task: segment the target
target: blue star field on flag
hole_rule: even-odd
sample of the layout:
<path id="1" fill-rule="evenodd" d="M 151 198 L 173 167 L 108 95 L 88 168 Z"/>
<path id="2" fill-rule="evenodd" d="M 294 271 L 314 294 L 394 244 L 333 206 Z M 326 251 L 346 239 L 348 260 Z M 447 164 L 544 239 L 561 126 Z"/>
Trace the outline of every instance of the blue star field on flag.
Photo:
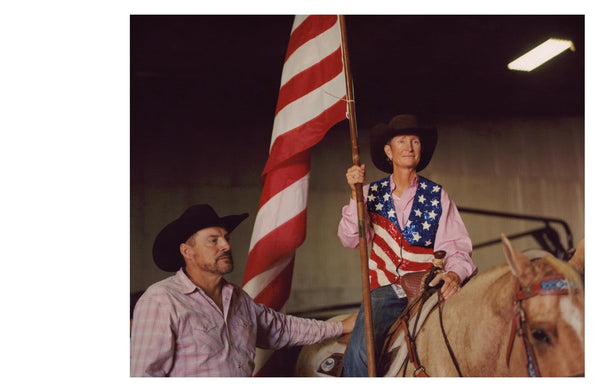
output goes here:
<path id="1" fill-rule="evenodd" d="M 408 219 L 404 228 L 400 226 L 393 203 L 390 182 L 390 178 L 387 177 L 370 184 L 367 199 L 367 208 L 370 213 L 375 213 L 392 222 L 401 232 L 403 236 L 411 245 L 429 248 L 433 248 L 435 236 L 441 215 L 442 211 L 441 202 L 441 186 L 423 177 L 419 177 L 415 196 Z"/>

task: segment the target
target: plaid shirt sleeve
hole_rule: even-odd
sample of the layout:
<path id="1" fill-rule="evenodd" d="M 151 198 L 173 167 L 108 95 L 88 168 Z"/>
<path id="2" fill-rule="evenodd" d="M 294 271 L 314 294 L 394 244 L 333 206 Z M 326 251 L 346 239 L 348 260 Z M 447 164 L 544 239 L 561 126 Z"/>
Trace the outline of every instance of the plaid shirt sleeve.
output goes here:
<path id="1" fill-rule="evenodd" d="M 149 296 L 140 298 L 135 308 L 131 336 L 131 376 L 167 376 L 172 368 L 175 349 L 175 338 L 168 304 L 164 304 L 156 297 Z"/>
<path id="2" fill-rule="evenodd" d="M 320 342 L 328 338 L 340 336 L 342 333 L 342 323 L 338 321 L 333 322 L 310 319 L 288 315 L 278 312 L 261 304 L 256 303 L 250 299 L 249 303 L 253 306 L 256 317 L 257 329 L 257 336 L 256 343 L 257 347 L 268 349 L 279 349 L 288 346 L 306 345 Z"/>

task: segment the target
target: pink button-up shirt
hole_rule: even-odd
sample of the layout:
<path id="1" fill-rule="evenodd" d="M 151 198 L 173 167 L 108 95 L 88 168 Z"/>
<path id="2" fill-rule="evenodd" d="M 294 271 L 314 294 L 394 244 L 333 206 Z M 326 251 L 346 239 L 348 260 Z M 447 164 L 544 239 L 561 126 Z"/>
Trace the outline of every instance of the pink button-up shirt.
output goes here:
<path id="1" fill-rule="evenodd" d="M 317 343 L 327 338 L 342 335 L 342 322 L 330 322 L 301 318 L 282 314 L 255 302 L 241 288 L 225 282 L 222 289 L 223 311 L 180 270 L 176 274 L 149 287 L 137 303 L 134 311 L 131 338 L 131 376 L 251 376 L 254 368 L 255 347 L 277 349 L 290 345 L 301 345 Z"/>
<path id="2" fill-rule="evenodd" d="M 445 250 L 447 255 L 444 264 L 444 270 L 455 272 L 462 281 L 476 273 L 477 269 L 471 258 L 472 246 L 470 238 L 456 206 L 450 199 L 446 191 L 442 188 L 441 196 L 442 210 L 433 250 Z M 359 244 L 357 209 L 356 201 L 351 198 L 349 204 L 343 207 L 342 216 L 338 228 L 338 236 L 345 248 L 357 248 Z M 412 184 L 399 197 L 393 194 L 393 201 L 398 220 L 402 229 L 408 219 L 417 189 L 418 176 L 414 177 Z M 366 239 L 369 244 L 375 235 L 367 213 L 365 219 Z M 392 193 L 397 186 L 390 175 L 390 184 Z M 363 194 L 366 200 L 369 185 L 364 185 Z"/>

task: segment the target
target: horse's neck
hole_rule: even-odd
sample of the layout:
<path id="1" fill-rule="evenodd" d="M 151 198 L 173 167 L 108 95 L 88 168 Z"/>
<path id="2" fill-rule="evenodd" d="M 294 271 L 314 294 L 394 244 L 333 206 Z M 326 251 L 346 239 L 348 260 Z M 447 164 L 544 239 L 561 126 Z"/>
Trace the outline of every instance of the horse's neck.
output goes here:
<path id="1" fill-rule="evenodd" d="M 510 304 L 513 288 L 514 281 L 507 265 L 500 265 L 476 277 L 466 284 L 454 301 L 449 301 L 446 306 L 448 310 L 452 309 L 462 316 L 466 314 L 480 314 L 491 311 L 496 314 L 507 313 L 507 317 L 510 316 L 511 309 L 510 305 L 504 307 L 498 308 L 497 304 Z"/>
<path id="2" fill-rule="evenodd" d="M 476 352 L 472 350 L 466 354 L 473 357 L 468 361 L 473 367 L 483 365 L 475 362 L 480 359 L 492 356 L 502 351 L 507 341 L 505 337 L 512 314 L 512 296 L 514 281 L 507 265 L 501 265 L 490 270 L 473 279 L 453 298 L 445 304 L 444 313 L 444 323 L 448 329 L 462 330 L 462 333 L 455 335 L 453 345 L 460 347 L 482 347 L 485 352 Z M 489 342 L 482 346 L 481 341 Z"/>

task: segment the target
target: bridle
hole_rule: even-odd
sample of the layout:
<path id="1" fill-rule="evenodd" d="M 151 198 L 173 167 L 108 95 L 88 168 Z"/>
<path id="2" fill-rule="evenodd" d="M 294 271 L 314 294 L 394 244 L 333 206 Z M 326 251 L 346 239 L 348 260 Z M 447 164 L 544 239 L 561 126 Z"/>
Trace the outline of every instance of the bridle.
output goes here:
<path id="1" fill-rule="evenodd" d="M 535 283 L 522 287 L 517 279 L 516 282 L 513 303 L 514 313 L 513 311 L 512 325 L 506 355 L 506 360 L 507 366 L 509 366 L 512 350 L 516 336 L 520 336 L 523 343 L 527 360 L 527 372 L 530 377 L 540 377 L 541 373 L 538 366 L 536 355 L 529 337 L 530 328 L 527 319 L 525 311 L 523 308 L 523 301 L 539 295 L 566 295 L 570 292 L 568 280 L 563 275 L 555 275 Z M 407 362 L 409 359 L 413 364 L 415 368 L 413 376 L 418 377 L 429 377 L 416 354 L 416 330 L 411 335 L 408 330 L 408 320 L 404 320 L 403 324 L 408 350 Z M 442 315 L 443 301 L 439 300 L 435 307 L 439 310 L 440 326 L 445 343 L 459 376 L 463 376 L 458 363 L 451 346 L 443 324 Z M 406 371 L 406 362 L 404 366 L 404 371 Z M 570 289 L 574 292 L 578 289 Z"/>
<path id="2" fill-rule="evenodd" d="M 533 346 L 529 338 L 529 333 L 530 329 L 528 324 L 526 315 L 522 305 L 524 300 L 540 295 L 565 295 L 569 293 L 568 283 L 564 276 L 558 275 L 543 280 L 522 288 L 518 280 L 516 282 L 513 304 L 514 308 L 511 331 L 506 354 L 506 362 L 508 367 L 510 361 L 512 350 L 516 336 L 520 336 L 523 342 L 524 347 L 527 360 L 527 372 L 530 377 L 540 377 L 541 375 Z"/>

